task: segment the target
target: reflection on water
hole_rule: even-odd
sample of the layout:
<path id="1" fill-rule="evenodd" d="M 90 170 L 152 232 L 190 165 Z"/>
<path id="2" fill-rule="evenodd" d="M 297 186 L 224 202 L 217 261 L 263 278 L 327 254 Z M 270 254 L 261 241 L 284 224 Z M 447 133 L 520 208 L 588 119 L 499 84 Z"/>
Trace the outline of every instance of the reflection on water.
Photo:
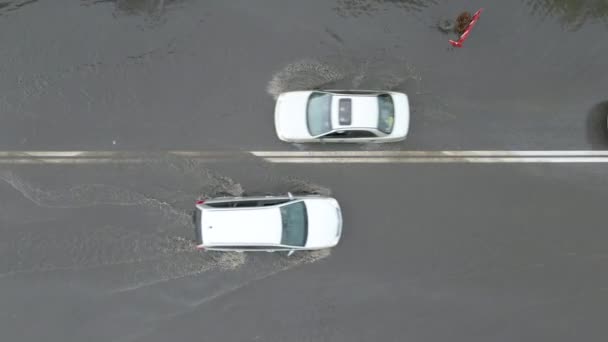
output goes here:
<path id="1" fill-rule="evenodd" d="M 437 3 L 437 0 L 337 0 L 337 5 L 334 9 L 338 14 L 344 17 L 357 17 L 363 15 L 371 15 L 377 12 L 391 10 L 389 9 L 396 7 L 408 11 L 419 11 L 429 6 Z"/>
<path id="2" fill-rule="evenodd" d="M 116 14 L 129 15 L 144 15 L 154 17 L 159 17 L 172 7 L 184 1 L 185 0 L 80 0 L 80 6 L 87 6 L 109 4 L 113 5 Z M 14 12 L 26 6 L 40 2 L 38 0 L 0 0 L 0 16 Z"/>
<path id="3" fill-rule="evenodd" d="M 83 5 L 89 5 L 107 3 L 112 3 L 117 11 L 123 14 L 130 15 L 139 15 L 143 14 L 148 15 L 159 15 L 165 12 L 167 8 L 177 3 L 182 2 L 182 0 L 82 0 Z"/>
<path id="4" fill-rule="evenodd" d="M 601 21 L 606 22 L 608 15 L 608 0 L 524 0 L 531 9 L 532 13 L 546 17 L 557 17 L 565 28 L 573 30 L 577 30 L 585 23 L 589 21 Z"/>
<path id="5" fill-rule="evenodd" d="M 37 2 L 39 0 L 7 0 L 3 1 L 0 1 L 0 15 L 10 12 L 15 11 L 23 7 Z"/>
<path id="6" fill-rule="evenodd" d="M 608 120 L 608 101 L 603 101 L 603 102 L 596 104 L 591 110 L 587 118 L 587 140 L 592 149 L 605 150 L 608 145 L 608 132 L 607 128 Z"/>

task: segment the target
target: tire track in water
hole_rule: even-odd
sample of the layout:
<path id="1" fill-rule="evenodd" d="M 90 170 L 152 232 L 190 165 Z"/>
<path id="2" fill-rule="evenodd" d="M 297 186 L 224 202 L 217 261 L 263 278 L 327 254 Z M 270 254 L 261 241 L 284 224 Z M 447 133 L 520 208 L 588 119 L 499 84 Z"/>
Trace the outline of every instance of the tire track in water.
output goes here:
<path id="1" fill-rule="evenodd" d="M 2 241 L 4 258 L 8 264 L 2 266 L 1 276 L 29 273 L 56 271 L 81 271 L 97 268 L 155 261 L 168 264 L 173 258 L 183 258 L 182 254 L 191 256 L 191 262 L 196 258 L 196 264 L 203 264 L 203 267 L 195 267 L 192 271 L 182 268 L 183 272 L 176 275 L 168 275 L 160 278 L 172 277 L 229 265 L 221 259 L 208 258 L 201 260 L 194 249 L 193 244 L 181 235 L 191 228 L 191 219 L 189 214 L 159 199 L 147 197 L 131 190 L 103 184 L 90 184 L 76 185 L 64 190 L 45 190 L 21 178 L 11 171 L 1 171 L 0 178 L 38 206 L 62 209 L 75 209 L 106 205 L 124 207 L 137 207 L 148 215 L 160 216 L 160 226 L 142 231 L 141 228 L 127 229 L 123 226 L 104 226 L 85 229 L 68 230 L 62 226 L 45 227 L 43 230 L 18 232 L 16 239 Z M 228 179 L 222 179 L 217 182 L 212 182 L 212 188 L 224 183 L 233 184 Z M 15 255 L 20 258 L 16 262 L 10 262 Z M 174 265 L 173 269 L 180 269 Z"/>
<path id="2" fill-rule="evenodd" d="M 246 255 L 248 267 L 240 269 L 248 275 L 244 278 L 234 279 L 229 276 L 220 282 L 210 286 L 201 284 L 201 290 L 194 295 L 181 295 L 177 293 L 166 293 L 150 292 L 143 299 L 148 306 L 152 302 L 165 308 L 164 313 L 152 313 L 148 311 L 143 316 L 136 313 L 134 318 L 138 323 L 135 329 L 116 333 L 117 341 L 129 341 L 138 340 L 152 333 L 165 321 L 182 317 L 193 313 L 205 305 L 236 292 L 257 282 L 271 277 L 285 271 L 322 260 L 330 255 L 330 250 L 317 251 L 297 253 L 289 257 L 279 254 L 255 253 Z M 120 289 L 108 294 L 119 298 L 136 290 L 140 290 L 159 283 L 147 284 L 143 283 L 138 286 Z M 197 282 L 195 277 L 191 283 Z"/>
<path id="3" fill-rule="evenodd" d="M 422 79 L 421 74 L 416 67 L 404 59 L 383 53 L 363 58 L 346 57 L 341 55 L 318 58 L 309 58 L 296 61 L 288 64 L 273 74 L 267 85 L 267 92 L 275 99 L 283 92 L 302 90 L 323 89 L 354 89 L 389 90 L 402 91 L 408 93 L 420 93 Z"/>
<path id="4" fill-rule="evenodd" d="M 162 184 L 166 187 L 148 190 L 155 195 L 145 195 L 141 191 L 135 191 L 120 185 L 98 184 L 79 184 L 53 190 L 39 186 L 11 170 L 0 170 L 0 179 L 9 185 L 37 206 L 62 210 L 87 210 L 96 212 L 95 207 L 104 206 L 104 210 L 123 212 L 135 211 L 142 216 L 141 227 L 137 219 L 135 224 L 121 223 L 121 218 L 113 219 L 100 215 L 99 219 L 82 227 L 80 221 L 63 225 L 53 224 L 40 229 L 26 229 L 11 233 L 13 238 L 0 240 L 0 277 L 35 274 L 42 272 L 61 272 L 70 277 L 82 277 L 94 279 L 91 286 L 110 293 L 122 293 L 185 277 L 194 276 L 213 270 L 225 271 L 236 270 L 248 261 L 253 260 L 262 275 L 293 267 L 314 257 L 303 253 L 298 257 L 292 257 L 286 261 L 280 257 L 269 264 L 255 263 L 256 258 L 237 253 L 203 253 L 195 250 L 191 240 L 191 216 L 185 208 L 197 197 L 212 197 L 218 193 L 226 193 L 237 196 L 244 194 L 242 186 L 230 178 L 213 172 L 203 166 L 201 162 L 182 158 L 169 158 L 160 163 L 156 161 L 143 166 L 121 169 L 121 173 L 138 180 L 129 188 L 149 189 L 147 183 L 139 177 L 142 168 L 146 170 L 149 182 Z M 265 172 L 265 181 L 280 185 L 281 191 L 308 192 L 330 195 L 331 190 L 297 178 L 273 176 Z M 146 218 L 155 225 L 145 225 Z"/>

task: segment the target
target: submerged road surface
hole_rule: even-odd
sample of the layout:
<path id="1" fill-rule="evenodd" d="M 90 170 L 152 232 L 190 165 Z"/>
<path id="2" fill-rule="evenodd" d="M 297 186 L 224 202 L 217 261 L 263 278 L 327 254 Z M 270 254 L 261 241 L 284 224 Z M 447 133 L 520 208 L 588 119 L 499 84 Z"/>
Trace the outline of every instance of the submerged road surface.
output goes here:
<path id="1" fill-rule="evenodd" d="M 392 164 L 274 165 L 255 161 L 207 164 L 186 160 L 172 160 L 151 165 L 14 166 L 0 174 L 2 236 L 0 273 L 1 331 L 7 340 L 96 340 L 165 341 L 169 339 L 296 341 L 326 340 L 347 341 L 426 339 L 433 340 L 531 340 L 536 339 L 601 341 L 605 333 L 606 307 L 608 303 L 606 234 L 602 224 L 608 194 L 604 164 Z M 193 199 L 220 191 L 236 194 L 265 190 L 281 193 L 303 189 L 332 194 L 340 199 L 345 219 L 344 238 L 335 250 L 319 253 L 297 253 L 290 257 L 283 255 L 201 253 L 194 250 L 189 212 Z"/>
<path id="2" fill-rule="evenodd" d="M 0 315 L 0 340 L 5 341 L 410 341 L 605 341 L 608 334 L 608 236 L 604 223 L 608 193 L 606 116 L 608 112 L 607 3 L 601 0 L 425 1 L 330 0 L 299 1 L 85 0 L 71 2 L 6 0 L 0 3 Z M 307 191 L 335 196 L 343 206 L 345 224 L 342 242 L 331 251 L 285 254 L 202 253 L 194 250 L 191 211 L 197 197 Z M 274 136 L 272 99 L 282 91 L 312 88 L 391 89 L 408 93 L 412 106 L 410 135 L 404 142 L 384 145 L 285 145 Z M 485 11 L 462 49 L 451 49 L 447 41 L 456 35 L 439 32 L 437 22 L 483 6 Z"/>

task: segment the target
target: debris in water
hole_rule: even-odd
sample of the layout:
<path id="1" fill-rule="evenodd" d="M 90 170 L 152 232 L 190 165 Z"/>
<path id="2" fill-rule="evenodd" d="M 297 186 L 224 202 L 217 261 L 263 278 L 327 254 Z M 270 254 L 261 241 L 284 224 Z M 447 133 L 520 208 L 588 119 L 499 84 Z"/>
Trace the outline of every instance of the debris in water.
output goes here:
<path id="1" fill-rule="evenodd" d="M 455 30 L 455 25 L 453 20 L 442 18 L 444 19 L 439 20 L 437 24 L 438 29 L 443 32 L 446 33 L 447 33 L 451 32 Z"/>
<path id="2" fill-rule="evenodd" d="M 463 12 L 458 16 L 455 29 L 459 35 L 459 39 L 457 41 L 449 40 L 449 42 L 452 46 L 460 48 L 464 42 L 468 37 L 472 29 L 475 25 L 478 20 L 483 9 L 479 9 L 472 17 L 469 12 Z"/>
<path id="3" fill-rule="evenodd" d="M 470 13 L 471 12 L 465 11 L 458 16 L 456 20 L 455 30 L 460 36 L 464 33 L 471 22 L 472 18 L 472 17 Z"/>

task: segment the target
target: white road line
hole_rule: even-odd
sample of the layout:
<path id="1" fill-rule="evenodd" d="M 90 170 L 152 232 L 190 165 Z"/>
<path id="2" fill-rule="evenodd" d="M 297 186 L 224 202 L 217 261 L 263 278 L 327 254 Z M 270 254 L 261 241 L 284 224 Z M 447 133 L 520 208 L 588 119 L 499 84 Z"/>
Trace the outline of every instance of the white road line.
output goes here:
<path id="1" fill-rule="evenodd" d="M 171 155 L 211 162 L 226 161 L 236 161 L 249 157 L 259 158 L 272 163 L 423 163 L 608 163 L 608 151 L 594 150 L 511 150 L 493 150 L 399 151 L 209 151 L 175 150 L 154 152 L 140 151 L 75 151 L 0 151 L 0 165 L 15 164 L 101 164 L 124 163 L 139 163 L 155 160 L 161 160 L 165 157 Z"/>
<path id="2" fill-rule="evenodd" d="M 162 151 L 158 152 L 150 151 L 0 151 L 0 158 L 20 158 L 37 157 L 58 158 L 63 157 L 68 158 L 72 158 L 76 157 L 80 158 L 91 157 L 129 157 L 127 156 L 143 157 L 147 155 L 156 155 L 163 154 L 185 156 L 189 157 L 228 156 L 233 156 L 240 152 L 235 151 Z M 247 155 L 251 153 L 247 151 L 239 153 Z"/>
<path id="3" fill-rule="evenodd" d="M 231 156 L 251 154 L 258 157 L 352 157 L 435 157 L 458 156 L 502 157 L 509 156 L 608 156 L 608 150 L 453 150 L 431 151 L 410 150 L 396 151 L 204 151 L 184 150 L 152 151 L 74 151 L 0 151 L 0 158 L 5 157 L 105 157 L 132 156 L 144 156 L 148 154 L 169 154 L 192 157 L 225 156 Z"/>
<path id="4" fill-rule="evenodd" d="M 556 150 L 529 150 L 514 150 L 510 151 L 506 150 L 461 150 L 451 151 L 446 151 L 251 151 L 252 154 L 259 157 L 466 157 L 470 156 L 475 157 L 503 157 L 536 156 L 544 157 L 561 156 L 570 156 L 585 157 L 592 156 L 597 157 L 601 156 L 608 157 L 608 151 L 598 150 L 564 150 L 560 151 Z"/>
<path id="5" fill-rule="evenodd" d="M 375 163 L 379 164 L 382 163 L 388 164 L 389 163 L 608 163 L 608 157 L 445 157 L 441 158 L 435 157 L 424 158 L 416 157 L 411 157 L 399 158 L 393 157 L 359 158 L 355 157 L 351 158 L 292 158 L 288 157 L 280 158 L 275 158 L 269 157 L 263 159 L 272 163 L 289 163 L 312 164 L 322 163 L 326 164 L 349 163 L 368 163 L 366 164 Z"/>
<path id="6" fill-rule="evenodd" d="M 28 158 L 0 158 L 0 165 L 7 164 L 103 164 L 126 163 L 140 163 L 146 161 L 146 159 L 126 158 Z"/>
<path id="7" fill-rule="evenodd" d="M 220 157 L 225 156 L 230 156 L 247 155 L 251 155 L 251 151 L 168 151 L 169 154 L 177 155 L 187 157 L 201 157 L 216 156 Z"/>
<path id="8" fill-rule="evenodd" d="M 154 158 L 25 158 L 21 157 L 19 158 L 0 158 L 0 165 L 29 164 L 134 164 L 148 162 L 155 160 Z M 237 161 L 238 159 L 207 158 L 206 158 L 198 158 L 200 160 L 208 162 L 231 161 Z"/>

